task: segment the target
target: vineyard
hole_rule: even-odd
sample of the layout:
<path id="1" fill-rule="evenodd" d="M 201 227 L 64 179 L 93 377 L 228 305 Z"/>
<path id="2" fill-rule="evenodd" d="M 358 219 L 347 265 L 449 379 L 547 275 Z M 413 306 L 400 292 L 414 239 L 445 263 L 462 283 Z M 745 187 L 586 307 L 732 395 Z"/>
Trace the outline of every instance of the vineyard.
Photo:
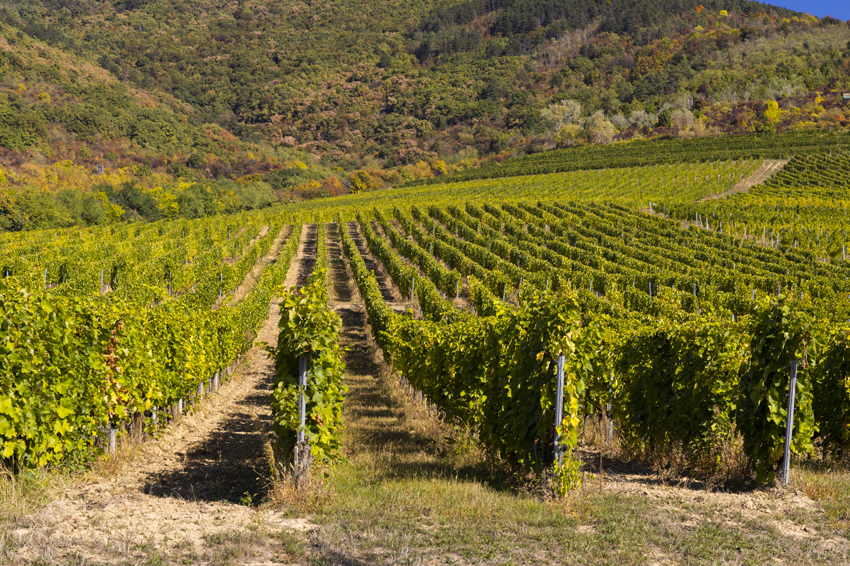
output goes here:
<path id="1" fill-rule="evenodd" d="M 303 480 L 309 467 L 332 468 L 342 462 L 347 394 L 341 315 L 330 307 L 330 248 L 350 273 L 366 314 L 367 328 L 399 386 L 440 421 L 464 427 L 481 447 L 510 470 L 533 477 L 558 497 L 578 489 L 583 479 L 580 440 L 590 421 L 611 424 L 607 435 L 638 452 L 678 455 L 682 472 L 709 481 L 733 458 L 746 458 L 754 484 L 770 484 L 783 471 L 789 391 L 795 386 L 790 450 L 796 459 L 839 457 L 850 448 L 850 401 L 846 378 L 850 368 L 850 264 L 846 259 L 848 155 L 829 152 L 792 158 L 784 169 L 748 192 L 697 202 L 730 190 L 761 167 L 761 159 L 639 166 L 402 188 L 225 217 L 0 235 L 0 456 L 16 469 L 91 460 L 132 435 L 155 436 L 222 386 L 252 346 L 270 312 L 276 313 L 275 375 L 269 399 L 275 468 Z"/>
<path id="2" fill-rule="evenodd" d="M 431 179 L 412 184 L 443 184 L 449 182 L 543 174 L 570 171 L 644 166 L 648 165 L 755 159 L 782 159 L 792 155 L 815 155 L 826 154 L 846 148 L 850 139 L 847 134 L 817 131 L 799 131 L 774 134 L 769 133 L 753 135 L 682 139 L 641 140 L 609 145 L 591 145 L 557 150 L 516 157 L 501 163 L 458 172 L 450 176 Z"/>
<path id="3" fill-rule="evenodd" d="M 32 467 L 70 458 L 85 458 L 94 445 L 104 448 L 111 430 L 158 426 L 183 411 L 184 400 L 204 395 L 204 387 L 213 388 L 229 374 L 238 358 L 252 343 L 255 330 L 267 315 L 268 305 L 287 270 L 289 258 L 298 241 L 278 216 L 247 215 L 243 217 L 142 227 L 41 234 L 31 239 L 3 243 L 2 332 L 3 387 L 0 396 L 0 436 L 4 437 L 2 456 Z M 249 293 L 240 296 L 238 285 L 274 246 L 282 248 L 276 262 L 266 267 Z"/>
<path id="4" fill-rule="evenodd" d="M 662 205 L 657 210 L 694 226 L 703 226 L 717 232 L 752 241 L 782 251 L 785 255 L 805 254 L 820 261 L 843 260 L 847 257 L 848 210 L 850 206 L 847 185 L 850 180 L 850 156 L 845 152 L 837 152 L 833 155 L 811 155 L 796 157 L 789 162 L 782 171 L 761 185 L 744 194 L 736 194 L 730 198 L 697 204 L 676 202 Z"/>
<path id="5" fill-rule="evenodd" d="M 609 406 L 623 436 L 636 444 L 684 446 L 692 458 L 702 458 L 737 427 L 762 479 L 773 478 L 785 408 L 769 401 L 785 395 L 775 359 L 801 360 L 795 451 L 811 452 L 814 432 L 833 451 L 846 450 L 848 418 L 839 408 L 847 401 L 840 376 L 850 310 L 850 266 L 842 259 L 846 214 L 834 195 L 846 173 L 846 156 L 798 158 L 766 185 L 734 198 L 694 205 L 696 198 L 725 191 L 760 165 L 754 161 L 654 166 L 529 177 L 445 186 L 437 205 L 402 204 L 377 192 L 371 211 L 329 206 L 324 213 L 345 222 L 317 226 L 318 278 L 324 280 L 325 229 L 342 226 L 341 239 L 367 308 L 374 337 L 403 380 L 424 394 L 446 417 L 464 422 L 512 464 L 540 473 L 553 459 L 556 357 L 566 356 L 566 438 L 576 438 L 576 425 Z M 6 383 L 0 431 L 4 456 L 32 466 L 88 453 L 113 428 L 154 427 L 215 381 L 248 348 L 299 242 L 301 223 L 310 224 L 311 203 L 304 212 L 266 212 L 202 220 L 40 233 L 26 240 L 6 235 L 2 254 Z M 277 361 L 282 381 L 275 402 L 280 418 L 281 453 L 290 453 L 296 430 L 296 351 L 310 352 L 316 337 L 300 336 L 291 316 L 292 343 Z M 315 389 L 306 425 L 314 437 L 325 438 L 318 454 L 327 459 L 337 449 L 341 393 L 326 403 Z M 351 236 L 361 236 L 413 307 L 400 314 L 387 305 Z M 317 279 L 303 282 L 311 291 L 285 308 L 308 321 L 327 300 Z M 765 323 L 780 312 L 793 334 L 764 359 Z M 241 300 L 233 300 L 241 282 L 275 244 L 283 251 Z M 428 201 L 434 190 L 407 189 L 411 202 Z M 530 201 L 527 196 L 548 191 L 572 198 Z M 831 185 L 817 191 L 798 186 L 802 177 Z M 515 204 L 482 198 L 497 191 L 513 194 Z M 645 202 L 654 213 L 635 211 Z"/>
<path id="6" fill-rule="evenodd" d="M 850 295 L 847 266 L 811 256 L 787 253 L 705 229 L 681 229 L 680 224 L 612 205 L 540 204 L 413 208 L 410 214 L 396 208 L 392 218 L 373 210 L 374 221 L 359 215 L 359 227 L 373 254 L 383 262 L 397 287 L 414 300 L 413 318 L 389 310 L 349 242 L 347 248 L 379 344 L 402 376 L 449 414 L 475 425 L 482 439 L 498 448 L 503 457 L 535 470 L 553 459 L 555 368 L 557 355 L 567 352 L 566 407 L 571 408 L 563 434 L 575 439 L 578 423 L 611 405 L 622 435 L 637 444 L 683 446 L 692 459 L 707 458 L 734 428 L 743 431 L 745 446 L 761 480 L 773 477 L 784 432 L 785 407 L 772 401 L 785 396 L 783 373 L 791 360 L 801 360 L 794 446 L 799 453 L 811 451 L 815 429 L 826 446 L 836 452 L 846 449 L 844 435 L 848 425 L 837 406 L 845 405 L 843 356 Z M 789 339 L 774 343 L 778 324 Z"/>

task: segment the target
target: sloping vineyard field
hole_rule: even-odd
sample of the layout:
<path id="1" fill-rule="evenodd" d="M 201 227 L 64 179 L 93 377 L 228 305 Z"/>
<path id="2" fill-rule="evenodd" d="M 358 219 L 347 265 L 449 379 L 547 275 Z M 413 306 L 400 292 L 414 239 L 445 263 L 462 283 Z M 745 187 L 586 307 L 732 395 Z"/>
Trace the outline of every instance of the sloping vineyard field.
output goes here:
<path id="1" fill-rule="evenodd" d="M 349 215 L 351 210 L 362 210 L 374 208 L 390 212 L 395 205 L 407 209 L 412 205 L 427 206 L 434 204 L 447 205 L 469 202 L 524 202 L 549 199 L 572 201 L 612 202 L 635 208 L 648 208 L 650 202 L 665 202 L 686 203 L 726 191 L 757 170 L 763 161 L 746 159 L 697 163 L 673 163 L 661 165 L 630 167 L 488 179 L 401 188 L 362 193 L 301 203 L 296 207 L 311 219 L 330 221 L 341 215 Z"/>
<path id="2" fill-rule="evenodd" d="M 387 216 L 376 210 L 358 217 L 361 232 L 403 293 L 410 293 L 418 304 L 407 317 L 387 308 L 366 272 L 358 276 L 378 342 L 402 376 L 451 414 L 476 425 L 481 436 L 515 463 L 535 468 L 551 460 L 556 355 L 567 352 L 569 422 L 602 412 L 610 400 L 623 436 L 636 444 L 683 446 L 695 466 L 717 461 L 721 444 L 736 426 L 743 433 L 746 449 L 762 479 L 773 477 L 784 432 L 784 392 L 790 360 L 799 359 L 795 447 L 798 452 L 812 451 L 815 429 L 830 450 L 843 450 L 848 423 L 838 408 L 847 406 L 844 362 L 850 305 L 847 264 L 768 248 L 755 241 L 724 235 L 613 205 L 529 203 L 402 210 Z M 787 334 L 787 340 L 776 342 L 776 332 Z M 350 244 L 353 265 L 359 261 Z M 463 294 L 466 304 L 453 299 Z"/>
<path id="3" fill-rule="evenodd" d="M 441 184 L 451 182 L 583 170 L 634 167 L 662 164 L 758 159 L 786 159 L 791 155 L 819 155 L 847 149 L 850 139 L 847 133 L 810 130 L 805 131 L 748 135 L 683 139 L 637 140 L 626 143 L 581 146 L 519 156 L 503 162 L 457 172 L 448 177 L 420 181 L 412 184 Z"/>
<path id="4" fill-rule="evenodd" d="M 729 198 L 700 203 L 666 202 L 657 210 L 695 226 L 701 225 L 725 234 L 750 239 L 788 254 L 805 250 L 820 258 L 845 259 L 847 255 L 850 203 L 850 153 L 836 152 L 832 155 L 812 155 L 795 157 L 775 176 L 746 193 L 736 194 Z"/>
<path id="5" fill-rule="evenodd" d="M 695 200 L 727 190 L 757 169 L 761 161 L 727 161 L 574 172 L 382 191 L 234 216 L 201 220 L 2 236 L 0 301 L 0 436 L 3 458 L 33 466 L 86 453 L 102 445 L 104 429 L 140 420 L 151 426 L 154 413 L 187 397 L 244 351 L 280 287 L 304 224 L 317 224 L 321 251 L 326 229 L 337 230 L 365 305 L 375 340 L 399 375 L 449 418 L 462 421 L 510 464 L 540 473 L 557 460 L 554 438 L 570 453 L 583 417 L 612 416 L 623 439 L 636 446 L 677 447 L 696 472 L 711 476 L 730 437 L 738 433 L 761 481 L 771 480 L 781 460 L 789 363 L 799 361 L 793 450 L 798 454 L 847 450 L 850 439 L 850 401 L 845 379 L 850 361 L 850 265 L 833 251 L 843 240 L 845 156 L 837 154 L 791 160 L 789 169 L 749 193 L 697 205 Z M 276 405 L 282 452 L 292 448 L 295 359 L 288 353 L 277 361 L 281 370 Z M 341 369 L 331 360 L 334 401 L 318 401 L 310 409 L 322 418 L 323 452 L 337 450 Z M 323 251 L 306 291 L 287 305 L 293 317 L 323 317 Z M 413 307 L 400 313 L 386 302 L 374 273 L 365 266 L 361 239 Z M 794 246 L 783 228 L 773 244 L 754 227 L 773 205 L 773 217 L 808 217 Z M 240 302 L 227 298 L 276 240 L 283 245 L 277 261 L 265 266 L 257 283 Z M 565 364 L 564 421 L 555 424 L 555 371 L 561 354 Z M 575 483 L 575 469 L 568 456 L 556 469 L 565 490 Z M 805 188 L 810 176 L 829 187 Z M 827 236 L 802 237 L 828 225 Z M 303 350 L 294 337 L 287 352 Z"/>

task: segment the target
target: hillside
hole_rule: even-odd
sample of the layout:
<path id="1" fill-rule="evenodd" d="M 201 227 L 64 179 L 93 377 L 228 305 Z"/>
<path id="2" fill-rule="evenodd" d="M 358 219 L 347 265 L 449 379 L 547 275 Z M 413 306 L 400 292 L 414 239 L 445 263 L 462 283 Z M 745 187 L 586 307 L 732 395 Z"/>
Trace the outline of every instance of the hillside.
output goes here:
<path id="1" fill-rule="evenodd" d="M 309 154 L 239 139 L 221 125 L 200 120 L 190 106 L 157 88 L 147 89 L 123 82 L 89 60 L 49 46 L 13 28 L 0 24 L 0 150 L 0 230 L 99 224 L 119 219 L 154 220 L 179 216 L 192 217 L 257 208 L 300 197 L 291 191 L 295 184 L 316 192 L 327 178 L 330 191 L 343 186 Z"/>
<path id="2" fill-rule="evenodd" d="M 374 6 L 348 2 L 286 5 L 255 0 L 234 4 L 170 2 L 75 3 L 72 7 L 50 0 L 33 3 L 8 2 L 2 19 L 58 47 L 89 56 L 117 77 L 141 87 L 161 89 L 191 106 L 199 120 L 224 124 L 242 139 L 260 138 L 306 148 L 347 169 L 368 165 L 370 156 L 392 165 L 467 149 L 488 151 L 496 133 L 530 134 L 541 129 L 540 108 L 565 97 L 581 101 L 585 114 L 601 110 L 611 117 L 633 118 L 633 128 L 688 127 L 696 124 L 673 124 L 670 114 L 679 108 L 707 115 L 703 128 L 710 129 L 730 121 L 719 114 L 735 113 L 730 129 L 743 132 L 760 127 L 758 103 L 779 97 L 807 103 L 809 92 L 834 89 L 846 81 L 848 28 L 833 20 L 819 21 L 785 10 L 749 1 L 659 3 L 653 0 L 607 2 L 565 1 L 446 2 L 436 6 L 421 1 Z M 617 118 L 618 130 L 630 128 Z"/>
<path id="3" fill-rule="evenodd" d="M 121 218 L 208 214 L 234 209 L 221 204 L 226 194 L 250 188 L 238 209 L 381 188 L 452 173 L 470 176 L 466 170 L 539 151 L 658 137 L 682 138 L 806 129 L 844 129 L 850 123 L 841 93 L 850 89 L 850 26 L 827 17 L 822 20 L 756 2 L 632 1 L 528 0 L 361 3 L 299 3 L 187 1 L 5 0 L 0 7 L 0 116 L 5 124 L 0 135 L 0 192 L 6 230 L 91 223 L 61 202 L 23 203 L 21 193 L 67 188 L 97 193 L 122 209 Z M 165 186 L 147 213 L 131 198 L 114 198 L 115 188 L 131 181 L 146 191 Z M 184 198 L 180 195 L 197 181 L 205 187 Z M 112 178 L 95 177 L 99 163 Z M 105 180 L 114 189 L 92 190 Z"/>

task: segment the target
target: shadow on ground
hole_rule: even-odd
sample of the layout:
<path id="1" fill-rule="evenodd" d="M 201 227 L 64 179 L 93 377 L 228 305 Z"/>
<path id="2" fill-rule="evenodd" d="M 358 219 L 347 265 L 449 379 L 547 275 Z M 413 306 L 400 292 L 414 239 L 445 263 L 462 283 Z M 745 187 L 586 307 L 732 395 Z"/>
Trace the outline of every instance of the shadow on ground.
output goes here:
<path id="1" fill-rule="evenodd" d="M 149 476 L 144 487 L 145 493 L 161 497 L 173 497 L 189 500 L 242 502 L 259 500 L 264 495 L 268 478 L 267 464 L 263 452 L 264 434 L 258 430 L 251 415 L 255 413 L 255 407 L 269 404 L 273 375 L 266 375 L 256 386 L 254 390 L 237 405 L 235 411 L 224 420 L 202 441 L 183 454 L 183 468 L 164 475 Z M 270 416 L 259 417 L 261 422 L 265 419 L 264 428 L 270 427 Z"/>
<path id="2" fill-rule="evenodd" d="M 184 454 L 177 454 L 183 458 L 183 469 L 162 475 L 150 476 L 145 483 L 144 492 L 156 496 L 205 501 L 223 501 L 251 504 L 263 499 L 270 481 L 270 472 L 264 449 L 266 438 L 265 431 L 271 429 L 271 417 L 257 409 L 269 407 L 274 378 L 274 370 L 272 365 L 264 373 L 252 392 L 246 396 L 236 405 L 231 414 L 203 439 Z M 297 285 L 302 287 L 315 267 L 318 238 L 318 225 L 309 225 L 302 258 L 298 264 Z M 251 415 L 260 415 L 255 422 Z"/>
<path id="3" fill-rule="evenodd" d="M 296 287 L 300 289 L 306 284 L 315 267 L 317 260 L 318 232 L 318 227 L 316 224 L 308 225 L 308 226 L 303 248 L 303 254 L 301 258 L 301 266 L 296 281 Z"/>

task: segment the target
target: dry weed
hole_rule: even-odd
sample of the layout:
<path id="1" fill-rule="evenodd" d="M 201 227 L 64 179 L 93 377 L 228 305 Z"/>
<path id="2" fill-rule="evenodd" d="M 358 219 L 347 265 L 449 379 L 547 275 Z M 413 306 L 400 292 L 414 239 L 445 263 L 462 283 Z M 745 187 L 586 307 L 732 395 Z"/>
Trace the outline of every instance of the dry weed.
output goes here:
<path id="1" fill-rule="evenodd" d="M 738 431 L 732 428 L 686 446 L 680 444 L 668 444 L 656 446 L 638 442 L 629 442 L 617 433 L 615 428 L 615 442 L 619 445 L 618 456 L 621 461 L 638 464 L 653 470 L 664 479 L 671 479 L 692 477 L 708 485 L 728 489 L 738 489 L 749 488 L 754 485 L 754 476 L 751 460 L 743 453 L 743 440 Z"/>
<path id="2" fill-rule="evenodd" d="M 273 482 L 268 491 L 268 506 L 275 509 L 295 509 L 301 514 L 314 514 L 326 506 L 333 498 L 333 493 L 325 481 L 323 473 L 319 470 L 311 469 L 304 478 L 295 478 L 290 470 L 280 470 L 280 475 Z"/>
<path id="3" fill-rule="evenodd" d="M 62 478 L 59 474 L 50 472 L 44 469 L 34 470 L 23 470 L 18 473 L 0 463 L 0 525 L 7 523 L 15 523 L 26 517 L 31 515 L 48 503 L 49 504 L 52 485 Z"/>

